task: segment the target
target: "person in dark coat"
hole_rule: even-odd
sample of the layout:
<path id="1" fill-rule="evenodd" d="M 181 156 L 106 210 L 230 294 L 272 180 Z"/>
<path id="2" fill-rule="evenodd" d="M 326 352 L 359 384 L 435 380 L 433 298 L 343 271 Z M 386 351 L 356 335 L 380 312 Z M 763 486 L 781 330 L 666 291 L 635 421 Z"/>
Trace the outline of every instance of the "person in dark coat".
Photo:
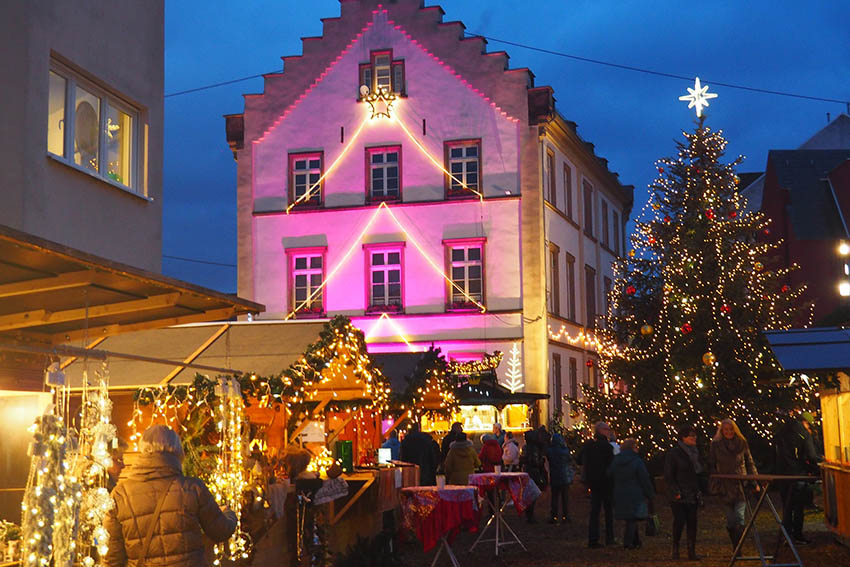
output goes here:
<path id="1" fill-rule="evenodd" d="M 551 489 L 550 523 L 558 523 L 559 519 L 565 523 L 569 523 L 569 489 L 574 477 L 572 457 L 562 435 L 557 433 L 552 435 L 552 440 L 547 452 L 549 466 Z M 559 502 L 561 509 L 560 517 L 558 512 Z"/>
<path id="2" fill-rule="evenodd" d="M 613 448 L 608 440 L 610 428 L 605 422 L 597 422 L 594 426 L 594 439 L 586 442 L 581 451 L 582 481 L 591 491 L 591 504 L 588 534 L 588 547 L 593 548 L 601 547 L 599 529 L 600 511 L 604 507 L 606 546 L 615 544 L 613 517 L 613 503 L 612 499 L 613 483 L 607 475 L 607 470 L 613 459 Z"/>
<path id="3" fill-rule="evenodd" d="M 538 439 L 538 432 L 534 430 L 530 430 L 525 433 L 525 444 L 521 451 L 519 462 L 521 470 L 529 474 L 529 476 L 535 483 L 541 491 L 545 491 L 548 481 L 545 466 L 545 453 Z M 530 504 L 526 511 L 526 518 L 529 523 L 536 523 L 534 516 L 535 501 Z"/>
<path id="4" fill-rule="evenodd" d="M 608 469 L 608 473 L 613 482 L 613 494 L 615 517 L 619 520 L 625 520 L 625 525 L 623 542 L 626 549 L 635 549 L 641 546 L 638 530 L 639 521 L 646 519 L 649 514 L 648 501 L 654 497 L 654 491 L 648 471 L 644 462 L 637 452 L 638 448 L 637 441 L 631 438 L 624 440 L 620 447 L 620 451 L 613 459 Z"/>
<path id="5" fill-rule="evenodd" d="M 482 472 L 490 473 L 494 472 L 496 466 L 501 466 L 502 462 L 502 450 L 496 437 L 492 434 L 484 434 L 481 439 L 482 441 L 482 447 L 479 453 L 479 458 L 481 462 Z"/>
<path id="6" fill-rule="evenodd" d="M 710 444 L 709 459 L 709 474 L 724 474 L 753 475 L 758 473 L 746 440 L 733 420 L 725 419 L 720 422 L 716 433 Z M 727 530 L 733 549 L 737 544 L 744 530 L 746 503 L 746 497 L 739 482 L 735 480 L 711 478 L 709 487 L 711 493 L 720 497 L 726 517 Z M 761 488 L 755 483 L 752 487 L 757 491 Z"/>
<path id="7" fill-rule="evenodd" d="M 780 474 L 793 475 L 809 475 L 816 471 L 817 463 L 821 460 L 817 453 L 812 436 L 802 422 L 804 418 L 798 419 L 788 418 L 779 428 L 775 437 L 776 469 Z M 805 506 L 811 498 L 811 487 L 807 482 L 784 481 L 780 487 L 783 506 L 783 525 L 796 544 L 803 545 L 810 543 L 803 535 L 804 513 Z"/>
<path id="8" fill-rule="evenodd" d="M 697 446 L 697 432 L 693 426 L 685 425 L 678 430 L 678 443 L 666 453 L 664 475 L 668 490 L 673 514 L 672 559 L 679 559 L 679 546 L 683 528 L 687 527 L 688 560 L 696 560 L 700 557 L 696 556 L 695 547 L 697 528 L 697 511 L 702 498 L 699 486 L 698 475 L 704 471 L 699 459 L 699 452 Z"/>
<path id="9" fill-rule="evenodd" d="M 442 467 L 449 450 L 453 442 L 460 439 L 460 435 L 463 434 L 463 425 L 459 422 L 454 422 L 451 426 L 450 431 L 443 437 L 440 448 L 440 466 Z"/>
<path id="10" fill-rule="evenodd" d="M 497 422 L 493 424 L 493 434 L 497 440 L 500 447 L 505 443 L 506 433 L 503 429 L 500 423 Z"/>
<path id="11" fill-rule="evenodd" d="M 420 469 L 420 485 L 425 486 L 432 486 L 436 485 L 436 473 L 439 455 L 437 454 L 435 446 L 431 437 L 421 431 L 418 423 L 414 423 L 410 430 L 404 438 L 400 446 L 400 460 L 419 465 Z"/>
<path id="12" fill-rule="evenodd" d="M 469 485 L 468 477 L 472 474 L 481 466 L 481 462 L 475 450 L 472 442 L 466 438 L 466 434 L 461 433 L 459 438 L 453 442 L 447 455 L 444 465 L 446 476 L 446 483 L 452 485 Z"/>

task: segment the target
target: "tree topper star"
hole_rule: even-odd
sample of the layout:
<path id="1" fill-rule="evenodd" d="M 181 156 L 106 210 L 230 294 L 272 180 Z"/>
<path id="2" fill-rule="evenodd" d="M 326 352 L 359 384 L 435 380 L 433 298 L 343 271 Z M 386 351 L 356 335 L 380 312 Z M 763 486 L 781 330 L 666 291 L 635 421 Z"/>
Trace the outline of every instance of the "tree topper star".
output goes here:
<path id="1" fill-rule="evenodd" d="M 716 98 L 718 95 L 715 93 L 707 93 L 709 86 L 701 86 L 699 77 L 696 77 L 695 81 L 695 85 L 693 89 L 687 87 L 688 95 L 679 96 L 679 101 L 689 101 L 688 108 L 696 107 L 696 117 L 701 117 L 703 107 L 709 107 L 708 99 Z"/>
<path id="2" fill-rule="evenodd" d="M 370 93 L 363 98 L 371 106 L 371 119 L 382 117 L 391 118 L 390 112 L 392 108 L 392 105 L 396 98 L 396 95 L 385 88 L 379 88 L 374 92 Z"/>

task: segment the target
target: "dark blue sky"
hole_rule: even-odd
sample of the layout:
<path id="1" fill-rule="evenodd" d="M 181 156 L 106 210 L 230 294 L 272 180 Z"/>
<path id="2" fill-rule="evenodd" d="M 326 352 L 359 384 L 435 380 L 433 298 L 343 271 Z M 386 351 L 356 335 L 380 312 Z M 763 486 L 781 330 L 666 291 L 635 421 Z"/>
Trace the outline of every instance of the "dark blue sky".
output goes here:
<path id="1" fill-rule="evenodd" d="M 708 110 L 710 127 L 722 129 L 729 142 L 727 157 L 747 156 L 739 171 L 762 171 L 768 150 L 795 148 L 826 123 L 826 115 L 848 111 L 843 104 L 812 101 L 714 86 L 713 81 L 841 100 L 850 100 L 850 3 L 844 0 L 796 2 L 774 0 L 710 2 L 583 1 L 445 0 L 437 3 L 446 11 L 445 21 L 461 20 L 470 32 L 579 56 L 690 77 L 698 75 L 718 95 Z M 164 254 L 235 265 L 214 266 L 163 258 L 164 274 L 227 292 L 236 291 L 236 165 L 225 139 L 223 114 L 243 111 L 242 93 L 262 92 L 263 79 L 253 79 L 235 84 L 165 99 Z M 631 72 L 489 42 L 489 51 L 507 50 L 512 67 L 530 67 L 538 85 L 553 85 L 559 113 L 578 124 L 580 136 L 592 143 L 624 183 L 635 185 L 635 216 L 646 201 L 647 185 L 655 176 L 654 160 L 675 153 L 674 140 L 693 125 L 694 113 L 677 100 L 693 82 Z M 248 2 L 166 0 L 165 94 L 281 69 L 281 56 L 301 53 L 301 37 L 322 35 L 321 18 L 339 16 L 338 0 L 252 0 Z"/>

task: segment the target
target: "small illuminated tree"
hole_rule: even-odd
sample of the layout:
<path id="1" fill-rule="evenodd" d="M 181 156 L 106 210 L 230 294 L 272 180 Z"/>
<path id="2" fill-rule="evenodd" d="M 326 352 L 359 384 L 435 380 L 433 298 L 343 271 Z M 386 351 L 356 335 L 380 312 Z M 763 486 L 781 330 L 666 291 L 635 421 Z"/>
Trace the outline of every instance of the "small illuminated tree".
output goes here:
<path id="1" fill-rule="evenodd" d="M 508 367 L 506 374 L 507 381 L 504 385 L 513 393 L 514 393 L 524 388 L 524 383 L 522 379 L 522 357 L 520 348 L 518 347 L 518 343 L 513 343 L 510 353 L 510 357 L 507 361 Z"/>

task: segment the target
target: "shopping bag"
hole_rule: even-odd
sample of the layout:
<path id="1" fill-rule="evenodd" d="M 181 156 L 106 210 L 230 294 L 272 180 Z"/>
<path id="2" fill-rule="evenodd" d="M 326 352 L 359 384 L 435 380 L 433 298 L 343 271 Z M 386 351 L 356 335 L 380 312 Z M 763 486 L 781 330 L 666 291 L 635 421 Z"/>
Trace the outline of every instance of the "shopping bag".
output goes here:
<path id="1" fill-rule="evenodd" d="M 651 514 L 647 521 L 646 530 L 646 536 L 649 537 L 655 536 L 658 534 L 660 527 L 660 522 L 659 518 L 657 514 Z"/>

